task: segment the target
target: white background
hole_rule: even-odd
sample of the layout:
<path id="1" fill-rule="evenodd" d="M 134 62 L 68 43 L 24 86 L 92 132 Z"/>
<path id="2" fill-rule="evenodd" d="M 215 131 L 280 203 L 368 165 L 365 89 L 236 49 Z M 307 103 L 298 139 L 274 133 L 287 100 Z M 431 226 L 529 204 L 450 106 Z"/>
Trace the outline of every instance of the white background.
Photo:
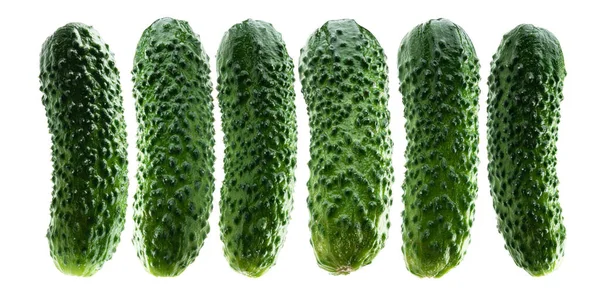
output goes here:
<path id="1" fill-rule="evenodd" d="M 600 107 L 599 95 L 600 71 L 597 11 L 588 5 L 570 1 L 557 4 L 549 2 L 501 1 L 473 3 L 413 1 L 405 3 L 370 0 L 334 2 L 326 1 L 192 1 L 185 3 L 173 0 L 139 2 L 105 1 L 3 1 L 0 5 L 0 159 L 0 305 L 42 304 L 47 305 L 139 305 L 423 305 L 427 304 L 462 305 L 572 305 L 600 305 L 598 295 L 600 212 L 598 193 L 600 177 L 598 142 Z M 231 270 L 222 254 L 218 225 L 218 196 L 223 176 L 222 165 L 223 150 L 219 108 L 215 99 L 217 142 L 216 186 L 213 212 L 210 218 L 211 231 L 197 260 L 178 278 L 162 279 L 147 274 L 138 260 L 131 242 L 132 232 L 131 205 L 136 186 L 135 112 L 130 71 L 137 42 L 144 29 L 156 19 L 166 16 L 187 20 L 198 34 L 211 59 L 212 81 L 216 84 L 215 55 L 222 36 L 229 27 L 248 18 L 269 21 L 281 32 L 296 66 L 300 49 L 314 30 L 330 19 L 353 18 L 377 37 L 386 52 L 390 69 L 390 95 L 391 127 L 394 144 L 395 181 L 389 240 L 373 263 L 347 276 L 333 276 L 317 267 L 309 241 L 307 195 L 309 131 L 305 102 L 296 81 L 298 128 L 299 132 L 297 178 L 294 208 L 286 242 L 274 267 L 260 279 L 250 279 Z M 396 55 L 402 37 L 416 25 L 437 17 L 445 17 L 462 26 L 472 39 L 481 62 L 479 197 L 476 202 L 476 217 L 472 232 L 472 242 L 462 263 L 441 279 L 419 279 L 406 271 L 401 251 L 401 203 L 405 140 L 403 111 L 398 86 Z M 114 257 L 92 278 L 80 278 L 62 275 L 52 264 L 45 235 L 48 224 L 51 189 L 50 139 L 39 89 L 39 54 L 43 41 L 59 27 L 74 20 L 94 26 L 114 52 L 121 77 L 129 145 L 129 175 L 130 179 L 128 216 L 121 242 Z M 568 73 L 565 83 L 558 143 L 558 166 L 560 197 L 567 230 L 566 255 L 561 265 L 553 274 L 535 279 L 514 264 L 497 229 L 487 180 L 485 138 L 487 79 L 490 61 L 504 34 L 522 22 L 550 29 L 561 41 Z"/>

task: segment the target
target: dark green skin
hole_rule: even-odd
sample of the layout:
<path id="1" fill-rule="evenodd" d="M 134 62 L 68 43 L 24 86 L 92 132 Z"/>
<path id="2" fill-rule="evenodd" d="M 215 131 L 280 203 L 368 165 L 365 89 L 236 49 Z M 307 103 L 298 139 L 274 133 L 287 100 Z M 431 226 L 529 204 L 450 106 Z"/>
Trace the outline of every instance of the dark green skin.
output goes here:
<path id="1" fill-rule="evenodd" d="M 311 241 L 319 266 L 333 274 L 347 274 L 371 263 L 385 243 L 389 226 L 389 208 L 392 202 L 391 189 L 394 178 L 391 158 L 393 145 L 389 128 L 388 93 L 388 69 L 385 55 L 376 38 L 353 20 L 336 20 L 327 22 L 310 37 L 307 44 L 301 51 L 299 70 L 303 94 L 307 104 L 311 136 L 309 169 L 311 174 L 308 182 Z"/>
<path id="2" fill-rule="evenodd" d="M 494 207 L 497 213 L 499 231 L 504 237 L 507 249 L 517 265 L 535 277 L 544 275 L 554 270 L 563 256 L 565 233 L 557 186 L 558 182 L 556 167 L 556 147 L 563 83 L 566 73 L 562 51 L 558 40 L 547 30 L 529 25 L 520 25 L 504 36 L 491 64 L 491 72 L 488 82 L 488 170 Z"/>
<path id="3" fill-rule="evenodd" d="M 225 177 L 222 185 L 220 207 L 221 214 L 220 225 L 225 256 L 234 270 L 251 277 L 259 277 L 275 264 L 277 255 L 284 242 L 293 202 L 294 172 L 296 165 L 297 139 L 293 65 L 281 36 L 270 24 L 262 21 L 248 20 L 233 26 L 223 37 L 217 56 L 218 82 L 218 98 L 222 116 L 225 149 L 224 166 Z"/>
<path id="4" fill-rule="evenodd" d="M 118 71 L 108 45 L 104 43 L 97 32 L 89 26 L 78 23 L 70 23 L 58 29 L 43 43 L 40 61 L 40 84 L 50 132 L 52 136 L 53 188 L 51 207 L 51 219 L 47 234 L 51 255 L 57 268 L 65 274 L 81 276 L 90 276 L 100 269 L 105 262 L 111 258 L 120 240 L 120 235 L 124 227 L 128 183 L 125 121 L 123 115 L 122 99 Z"/>
<path id="5" fill-rule="evenodd" d="M 156 276 L 176 276 L 183 272 L 196 258 L 209 231 L 208 217 L 211 211 L 214 187 L 214 124 L 209 59 L 203 49 L 199 39 L 187 22 L 169 18 L 161 18 L 145 30 L 138 44 L 134 62 L 133 77 L 138 127 L 137 141 L 139 166 L 137 174 L 138 185 L 134 205 L 134 220 L 135 224 L 133 241 L 139 257 L 147 271 Z"/>
<path id="6" fill-rule="evenodd" d="M 403 201 L 405 206 L 403 213 L 403 252 L 407 269 L 418 277 L 440 277 L 461 262 L 470 240 L 470 231 L 474 216 L 474 202 L 477 196 L 478 132 L 479 63 L 475 50 L 468 36 L 461 27 L 445 19 L 431 20 L 416 27 L 403 38 L 398 54 L 398 68 L 406 122 L 407 142 Z"/>

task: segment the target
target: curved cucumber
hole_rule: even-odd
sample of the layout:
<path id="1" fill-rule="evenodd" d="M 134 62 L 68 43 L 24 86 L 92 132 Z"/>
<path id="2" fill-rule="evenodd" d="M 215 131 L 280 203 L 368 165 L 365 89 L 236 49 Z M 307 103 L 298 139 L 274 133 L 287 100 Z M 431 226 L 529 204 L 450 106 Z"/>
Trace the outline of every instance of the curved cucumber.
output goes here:
<path id="1" fill-rule="evenodd" d="M 457 25 L 446 19 L 431 20 L 416 27 L 403 38 L 398 54 L 398 65 L 408 144 L 405 152 L 406 168 L 403 199 L 405 207 L 403 214 L 403 251 L 407 268 L 412 273 L 421 277 L 440 277 L 461 262 L 470 240 L 470 231 L 474 215 L 474 203 L 477 194 L 478 130 L 479 62 L 474 48 L 467 34 Z"/>
<path id="2" fill-rule="evenodd" d="M 89 26 L 78 23 L 70 23 L 58 29 L 43 44 L 40 62 L 40 80 L 49 128 L 52 135 L 53 189 L 51 207 L 51 221 L 47 234 L 51 255 L 57 268 L 65 274 L 91 276 L 112 256 L 119 242 L 124 225 L 128 185 L 127 170 L 127 147 L 119 75 L 112 54 L 97 32 Z"/>
<path id="3" fill-rule="evenodd" d="M 133 77 L 137 119 L 139 125 L 137 138 L 139 168 L 137 173 L 138 189 L 135 195 L 134 210 L 135 227 L 133 241 L 139 258 L 150 273 L 157 276 L 175 276 L 180 274 L 195 260 L 209 231 L 208 218 L 211 211 L 214 187 L 214 131 L 213 106 L 211 94 L 212 86 L 209 76 L 209 60 L 197 36 L 186 21 L 162 17 L 145 30 L 138 44 L 134 60 Z"/>
<path id="4" fill-rule="evenodd" d="M 220 217 L 221 239 L 224 245 L 224 253 L 233 269 L 248 276 L 257 277 L 263 274 L 273 265 L 284 241 L 292 207 L 297 138 L 293 81 L 293 63 L 287 52 L 281 36 L 270 24 L 262 21 L 247 20 L 230 28 L 223 38 L 217 54 L 218 84 L 218 99 L 221 110 L 225 149 L 224 166 L 225 176 L 221 191 Z"/>
<path id="5" fill-rule="evenodd" d="M 558 40 L 547 30 L 529 25 L 520 25 L 504 36 L 491 64 L 491 72 L 488 82 L 488 168 L 494 207 L 498 217 L 498 228 L 506 242 L 506 247 L 517 265 L 532 275 L 539 276 L 553 271 L 562 257 L 565 237 L 565 231 L 558 193 L 558 180 L 556 170 L 556 146 L 563 82 L 566 75 L 562 51 Z"/>
<path id="6" fill-rule="evenodd" d="M 384 245 L 389 227 L 389 208 L 392 202 L 391 189 L 394 178 L 391 159 L 392 145 L 389 128 L 388 93 L 388 70 L 384 53 L 375 36 L 352 20 L 336 20 L 327 22 L 310 37 L 307 44 L 301 51 L 299 70 L 303 94 L 308 107 L 311 139 L 309 168 L 311 173 L 308 183 L 311 241 L 319 266 L 333 274 L 346 274 L 370 263 Z"/>

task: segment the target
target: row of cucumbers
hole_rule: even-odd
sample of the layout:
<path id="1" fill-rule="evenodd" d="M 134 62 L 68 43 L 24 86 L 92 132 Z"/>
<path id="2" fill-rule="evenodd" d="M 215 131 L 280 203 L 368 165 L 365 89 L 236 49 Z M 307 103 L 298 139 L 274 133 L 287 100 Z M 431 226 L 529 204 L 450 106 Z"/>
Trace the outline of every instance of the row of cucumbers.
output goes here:
<path id="1" fill-rule="evenodd" d="M 308 111 L 310 128 L 309 197 L 311 243 L 319 266 L 334 274 L 346 274 L 371 263 L 385 243 L 390 223 L 393 175 L 386 55 L 373 34 L 352 20 L 334 20 L 316 30 L 301 51 L 298 70 Z M 209 60 L 198 37 L 185 21 L 163 17 L 146 29 L 139 41 L 132 70 L 137 121 L 138 187 L 134 199 L 134 245 L 145 268 L 155 276 L 177 276 L 195 260 L 209 231 L 208 218 L 212 208 L 214 186 L 215 136 Z M 419 277 L 440 277 L 461 262 L 469 243 L 477 192 L 479 64 L 474 47 L 463 29 L 446 19 L 436 19 L 417 26 L 402 39 L 397 60 L 406 121 L 406 172 L 403 188 L 403 253 L 408 270 Z M 53 185 L 50 225 L 47 234 L 51 255 L 58 269 L 66 274 L 92 276 L 114 253 L 124 226 L 128 185 L 125 124 L 119 76 L 112 53 L 93 28 L 76 22 L 59 28 L 42 46 L 40 69 L 41 89 L 52 139 Z M 225 255 L 234 270 L 256 278 L 273 266 L 285 239 L 294 193 L 297 144 L 293 64 L 280 34 L 267 22 L 247 20 L 228 29 L 217 52 L 217 86 L 225 148 L 223 181 L 220 200 L 220 233 Z M 488 170 L 498 227 L 516 264 L 537 277 L 553 271 L 562 257 L 565 234 L 557 192 L 556 153 L 557 128 L 565 69 L 560 43 L 549 31 L 529 25 L 520 25 L 505 35 L 491 65 L 488 100 Z"/>

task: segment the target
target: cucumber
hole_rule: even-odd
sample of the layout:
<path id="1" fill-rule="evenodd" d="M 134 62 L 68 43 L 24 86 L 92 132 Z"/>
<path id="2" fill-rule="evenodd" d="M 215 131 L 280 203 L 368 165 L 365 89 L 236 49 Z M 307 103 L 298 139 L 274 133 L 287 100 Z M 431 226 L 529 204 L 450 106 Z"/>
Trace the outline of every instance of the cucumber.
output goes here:
<path id="1" fill-rule="evenodd" d="M 371 263 L 385 243 L 389 226 L 389 208 L 392 202 L 391 189 L 394 178 L 391 158 L 392 154 L 392 143 L 389 125 L 390 114 L 387 108 L 388 94 L 388 69 L 384 52 L 375 37 L 367 30 L 351 19 L 328 21 L 311 35 L 306 45 L 301 51 L 299 69 L 302 91 L 307 104 L 311 134 L 308 191 L 308 206 L 310 213 L 311 242 L 319 266 L 333 274 L 347 274 Z"/>
<path id="2" fill-rule="evenodd" d="M 120 235 L 124 227 L 128 184 L 127 171 L 127 144 L 119 76 L 113 55 L 96 30 L 87 25 L 79 23 L 69 23 L 59 29 L 45 41 L 42 47 L 40 62 L 40 81 L 49 129 L 52 136 L 53 187 L 51 207 L 51 219 L 47 234 L 51 255 L 57 268 L 65 274 L 80 276 L 90 276 L 97 272 L 112 256 L 120 240 Z"/>
<path id="3" fill-rule="evenodd" d="M 403 250 L 407 270 L 420 277 L 440 277 L 459 264 L 465 255 L 470 239 L 470 231 L 474 217 L 474 203 L 477 196 L 478 135 L 479 62 L 474 48 L 468 36 L 461 27 L 445 19 L 435 19 L 417 26 L 403 38 L 398 54 L 398 67 L 401 93 L 403 97 L 407 147 L 405 152 L 406 170 L 403 186 L 403 200 L 405 208 L 402 214 Z"/>
<path id="4" fill-rule="evenodd" d="M 133 241 L 139 258 L 148 272 L 156 276 L 178 276 L 195 260 L 209 231 L 208 217 L 211 211 L 214 187 L 214 125 L 209 60 L 197 36 L 186 21 L 169 18 L 163 18 L 157 20 L 145 30 L 139 41 L 134 60 L 133 77 L 138 127 L 137 140 L 139 169 L 137 173 L 138 189 L 135 194 L 133 219 L 135 223 Z"/>
<path id="5" fill-rule="evenodd" d="M 297 127 L 295 113 L 293 63 L 287 52 L 281 36 L 268 22 L 248 19 L 230 28 L 224 36 L 217 54 L 218 84 L 218 98 L 222 116 L 225 149 L 224 166 L 225 176 L 221 190 L 220 208 L 221 212 L 220 227 L 225 256 L 234 270 L 251 277 L 259 277 L 275 264 L 277 255 L 284 242 L 293 202 L 297 144 Z"/>
<path id="6" fill-rule="evenodd" d="M 544 275 L 554 270 L 563 256 L 566 232 L 559 200 L 556 163 L 558 125 L 560 118 L 560 103 L 563 99 L 562 89 L 566 72 L 560 43 L 553 34 L 544 29 L 525 24 L 518 26 L 504 36 L 491 64 L 491 73 L 488 80 L 488 170 L 494 207 L 497 213 L 498 229 L 505 239 L 505 245 L 516 264 L 534 276 Z"/>

